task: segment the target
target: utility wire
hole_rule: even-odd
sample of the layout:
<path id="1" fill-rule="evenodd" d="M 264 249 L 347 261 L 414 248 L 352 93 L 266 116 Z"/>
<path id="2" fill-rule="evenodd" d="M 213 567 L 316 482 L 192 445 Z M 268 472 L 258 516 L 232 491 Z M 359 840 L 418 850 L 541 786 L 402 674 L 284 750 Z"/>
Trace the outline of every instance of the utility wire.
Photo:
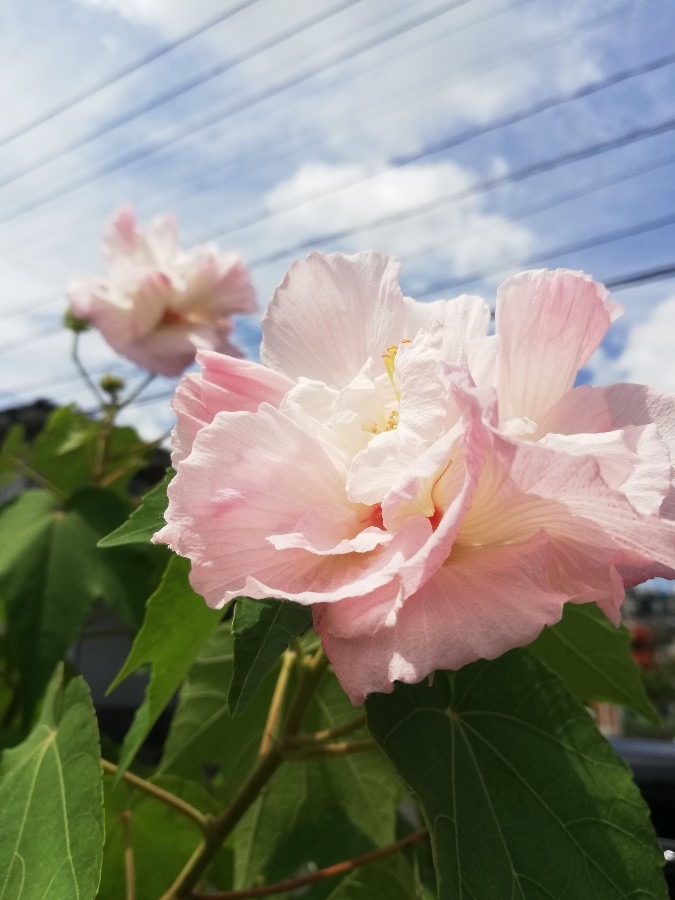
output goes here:
<path id="1" fill-rule="evenodd" d="M 354 234 L 407 219 L 444 206 L 451 205 L 473 196 L 507 184 L 521 182 L 531 176 L 554 170 L 568 164 L 622 147 L 673 130 L 675 126 L 675 118 L 657 125 L 634 130 L 615 138 L 579 149 L 555 158 L 529 165 L 509 174 L 481 182 L 446 197 L 438 199 L 402 212 L 381 217 L 366 224 L 314 239 L 248 263 L 248 269 L 259 268 L 286 257 L 329 241 L 347 238 Z M 30 342 L 46 338 L 58 331 L 58 327 L 30 338 Z M 16 345 L 16 341 L 0 346 L 0 351 L 13 349 Z"/>
<path id="2" fill-rule="evenodd" d="M 583 147 L 565 154 L 522 167 L 508 174 L 488 179 L 444 197 L 436 199 L 401 212 L 389 214 L 359 225 L 316 236 L 268 255 L 249 262 L 249 268 L 257 268 L 276 262 L 285 258 L 330 242 L 338 241 L 387 225 L 397 223 L 429 211 L 449 205 L 508 184 L 518 183 L 532 176 L 554 170 L 564 165 L 586 159 L 603 152 L 619 148 L 635 142 L 669 132 L 675 128 L 675 117 L 656 125 L 635 129 L 618 137 Z"/>
<path id="3" fill-rule="evenodd" d="M 610 289 L 616 292 L 637 285 L 675 277 L 675 263 L 664 266 L 621 275 L 610 278 L 596 279 L 604 284 L 606 288 Z M 135 405 L 144 405 L 169 399 L 176 392 L 172 389 L 149 395 L 139 398 Z M 69 377 L 68 379 L 50 382 L 48 388 L 72 380 L 80 380 Z M 18 394 L 33 389 L 34 385 L 24 385 L 14 393 Z M 107 371 L 112 371 L 112 367 L 108 367 L 95 374 L 102 374 Z M 36 392 L 40 385 L 35 385 Z"/>
<path id="4" fill-rule="evenodd" d="M 284 30 L 270 39 L 263 42 L 253 51 L 234 56 L 223 63 L 213 66 L 205 72 L 191 78 L 133 109 L 108 121 L 87 135 L 72 142 L 57 152 L 51 154 L 23 169 L 17 171 L 0 182 L 0 188 L 4 188 L 21 179 L 43 168 L 125 125 L 170 102 L 251 59 L 321 22 L 322 23 L 362 0 L 342 0 L 325 11 L 308 17 L 300 27 L 294 26 Z"/>
<path id="5" fill-rule="evenodd" d="M 444 279 L 430 284 L 419 296 L 424 298 L 443 291 L 455 289 L 479 281 L 491 275 L 510 273 L 514 268 L 527 269 L 534 265 L 574 253 L 623 240 L 667 227 L 675 225 L 675 213 L 647 221 L 634 226 L 614 230 L 588 238 L 538 252 L 523 260 L 516 260 L 511 265 L 501 262 L 496 265 L 486 267 L 470 275 L 457 279 Z"/>
<path id="6" fill-rule="evenodd" d="M 70 97 L 26 123 L 0 137 L 0 148 L 22 137 L 31 131 L 54 119 L 107 88 L 140 70 L 197 37 L 202 35 L 248 8 L 257 4 L 261 0 L 247 0 L 218 14 L 171 42 L 162 45 L 136 61 L 116 71 Z"/>
<path id="7" fill-rule="evenodd" d="M 36 309 L 49 305 L 61 298 L 56 294 L 53 294 L 48 297 L 41 298 L 28 304 L 29 305 L 23 304 L 10 309 L 8 312 L 3 313 L 0 317 L 0 321 L 4 321 L 24 314 L 29 313 Z"/>
<path id="8" fill-rule="evenodd" d="M 467 241 L 491 232 L 509 227 L 515 222 L 543 212 L 548 212 L 555 208 L 581 198 L 586 198 L 597 192 L 645 174 L 652 174 L 659 169 L 675 163 L 675 153 L 659 158 L 650 158 L 643 164 L 628 168 L 602 179 L 594 179 L 591 185 L 583 184 L 557 195 L 547 197 L 542 200 L 508 211 L 508 219 L 489 224 L 485 227 L 477 228 L 467 233 L 465 228 L 443 233 L 443 244 L 436 243 L 410 256 L 401 257 L 403 262 L 416 261 L 445 249 L 451 241 Z"/>
<path id="9" fill-rule="evenodd" d="M 320 73 L 324 73 L 338 65 L 398 36 L 407 31 L 420 26 L 473 0 L 454 0 L 453 3 L 413 17 L 408 21 L 385 31 L 375 40 L 360 42 L 335 55 L 331 60 L 323 60 L 319 66 L 312 66 L 245 99 L 232 104 L 220 121 L 301 84 Z M 0 224 L 5 224 L 73 191 L 98 180 L 130 164 L 162 150 L 176 142 L 213 126 L 214 117 L 210 114 L 197 125 L 192 124 L 185 133 L 181 132 L 159 143 L 151 144 L 118 158 L 103 172 L 92 173 L 68 182 L 66 186 L 47 193 L 14 209 L 7 215 L 0 217 Z M 300 30 L 296 27 L 285 32 L 256 50 L 254 54 L 243 56 L 227 64 L 225 68 L 230 68 L 284 40 L 313 25 L 325 20 L 362 0 L 342 0 L 328 13 L 313 17 Z M 0 183 L 3 187 L 29 174 L 63 155 L 58 154 Z M 83 141 L 87 143 L 111 130 L 105 127 Z M 175 90 L 162 95 L 162 104 L 178 96 Z M 70 153 L 82 145 L 82 141 L 68 147 L 66 152 Z M 121 117 L 114 124 L 115 129 L 124 123 Z M 198 80 L 194 78 L 189 89 L 195 87 Z M 135 111 L 134 118 L 141 114 Z"/>
<path id="10" fill-rule="evenodd" d="M 675 276 L 675 265 L 669 265 L 620 276 L 606 280 L 603 282 L 607 288 L 615 291 L 625 289 L 635 285 L 654 281 L 667 279 Z"/>
<path id="11" fill-rule="evenodd" d="M 484 125 L 473 126 L 426 147 L 422 151 L 393 158 L 390 163 L 375 168 L 364 174 L 347 179 L 336 185 L 304 196 L 285 207 L 267 212 L 259 212 L 230 225 L 226 229 L 217 231 L 216 240 L 261 222 L 276 218 L 319 199 L 335 195 L 410 164 L 459 146 L 474 139 L 519 123 L 565 104 L 577 101 L 622 83 L 672 65 L 675 61 L 675 52 L 654 60 L 628 68 L 585 85 L 580 88 L 542 100 L 524 109 L 499 117 Z"/>

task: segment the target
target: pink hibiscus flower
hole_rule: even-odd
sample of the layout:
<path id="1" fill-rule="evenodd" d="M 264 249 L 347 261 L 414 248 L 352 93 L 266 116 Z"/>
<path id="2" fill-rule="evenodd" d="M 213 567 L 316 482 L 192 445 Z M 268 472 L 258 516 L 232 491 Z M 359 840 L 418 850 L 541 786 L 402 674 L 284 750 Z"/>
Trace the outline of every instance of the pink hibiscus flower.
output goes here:
<path id="1" fill-rule="evenodd" d="M 125 205 L 113 219 L 106 232 L 104 244 L 108 261 L 108 271 L 106 277 L 85 277 L 72 280 L 67 289 L 73 315 L 92 323 L 116 351 L 152 372 L 168 376 L 180 375 L 193 361 L 197 350 L 204 349 L 240 356 L 239 350 L 229 341 L 233 313 L 253 314 L 256 310 L 255 295 L 247 270 L 237 254 L 222 254 L 213 246 L 205 245 L 186 251 L 178 246 L 175 222 L 167 217 L 155 219 L 144 236 L 139 230 L 131 207 Z"/>
<path id="2" fill-rule="evenodd" d="M 374 253 L 349 256 L 315 254 L 293 266 L 274 296 L 263 322 L 262 365 L 201 353 L 202 372 L 184 377 L 176 395 L 175 466 L 165 527 L 154 537 L 192 560 L 192 585 L 214 607 L 238 595 L 284 598 L 313 606 L 314 623 L 340 682 L 355 704 L 372 691 L 391 691 L 394 681 L 416 682 L 437 668 L 455 669 L 479 658 L 492 658 L 535 639 L 543 627 L 559 621 L 565 602 L 595 602 L 617 624 L 625 588 L 653 576 L 675 577 L 675 494 L 671 459 L 675 459 L 675 398 L 637 385 L 572 388 L 576 374 L 599 344 L 617 310 L 604 289 L 582 274 L 563 270 L 527 272 L 506 281 L 497 292 L 496 334 L 488 337 L 489 309 L 474 295 L 423 305 L 401 295 L 397 263 Z"/>

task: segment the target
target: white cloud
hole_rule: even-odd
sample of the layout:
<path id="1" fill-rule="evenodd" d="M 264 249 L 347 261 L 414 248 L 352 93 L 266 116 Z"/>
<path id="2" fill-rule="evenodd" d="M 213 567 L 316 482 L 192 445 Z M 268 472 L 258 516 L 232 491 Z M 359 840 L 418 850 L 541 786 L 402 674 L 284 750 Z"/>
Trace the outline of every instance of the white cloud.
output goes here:
<path id="1" fill-rule="evenodd" d="M 347 230 L 387 216 L 394 216 L 454 195 L 468 188 L 474 181 L 474 176 L 465 168 L 450 162 L 414 165 L 392 170 L 359 183 L 370 172 L 365 166 L 347 165 L 306 164 L 267 195 L 267 206 L 272 211 L 283 210 L 308 197 L 353 181 L 354 185 L 293 209 L 267 225 L 271 247 L 277 242 L 280 230 L 288 246 L 327 232 Z M 482 198 L 470 197 L 461 202 L 449 204 L 384 227 L 357 233 L 340 242 L 342 247 L 351 252 L 376 247 L 411 263 L 411 272 L 415 272 L 415 257 L 424 256 L 424 264 L 438 274 L 439 266 L 445 277 L 467 275 L 475 270 L 527 255 L 532 245 L 532 235 L 525 227 L 509 222 L 508 217 L 488 210 Z M 490 230 L 490 239 L 486 241 L 482 234 Z M 263 224 L 255 230 L 259 240 Z"/>
<path id="2" fill-rule="evenodd" d="M 675 294 L 672 294 L 654 308 L 648 318 L 631 329 L 627 343 L 623 352 L 615 362 L 617 373 L 622 380 L 649 385 L 663 391 L 675 392 Z"/>

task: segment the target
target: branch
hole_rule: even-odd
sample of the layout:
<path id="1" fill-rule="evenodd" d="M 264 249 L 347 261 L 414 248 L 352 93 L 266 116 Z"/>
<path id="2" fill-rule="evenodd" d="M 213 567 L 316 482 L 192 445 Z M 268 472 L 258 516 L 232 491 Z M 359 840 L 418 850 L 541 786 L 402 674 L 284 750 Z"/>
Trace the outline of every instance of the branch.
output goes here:
<path id="1" fill-rule="evenodd" d="M 18 457 L 10 457 L 11 464 L 16 468 L 19 473 L 24 475 L 37 484 L 53 493 L 56 497 L 62 500 L 66 500 L 66 494 L 59 488 L 39 473 L 31 468 L 22 460 Z"/>
<path id="2" fill-rule="evenodd" d="M 300 747 L 286 752 L 285 756 L 288 761 L 300 761 L 341 757 L 349 754 L 375 750 L 378 746 L 373 739 L 367 739 L 349 742 L 347 741 L 315 746 Z"/>
<path id="3" fill-rule="evenodd" d="M 287 690 L 291 672 L 296 656 L 293 651 L 286 651 L 283 656 L 281 668 L 276 683 L 263 733 L 259 751 L 259 758 L 265 756 L 270 750 L 275 740 Z"/>
<path id="4" fill-rule="evenodd" d="M 287 738 L 287 745 L 292 748 L 301 748 L 310 747 L 322 744 L 351 733 L 360 729 L 366 725 L 366 718 L 365 714 L 361 714 L 345 722 L 328 729 L 320 730 L 309 734 L 301 733 Z"/>
<path id="5" fill-rule="evenodd" d="M 119 813 L 119 817 L 121 824 L 123 846 L 126 892 L 126 900 L 136 900 L 136 884 L 135 863 L 130 831 L 130 824 L 131 814 L 129 810 L 124 810 Z"/>
<path id="6" fill-rule="evenodd" d="M 121 778 L 133 787 L 166 804 L 187 817 L 206 835 L 210 830 L 210 820 L 190 804 L 173 794 L 152 783 L 129 772 L 125 771 L 121 774 Z M 104 772 L 116 776 L 120 770 L 117 766 L 108 760 L 102 759 L 101 764 Z"/>
<path id="7" fill-rule="evenodd" d="M 74 332 L 73 341 L 71 352 L 71 357 L 79 373 L 87 385 L 93 393 L 99 406 L 104 406 L 104 401 L 103 397 L 83 365 L 79 356 L 79 342 L 80 332 Z"/>
<path id="8" fill-rule="evenodd" d="M 210 820 L 208 831 L 188 862 L 161 900 L 175 900 L 179 897 L 188 896 L 200 880 L 202 874 L 217 854 L 222 844 L 247 811 L 284 760 L 284 743 L 286 736 L 297 734 L 315 690 L 329 663 L 321 647 L 312 657 L 295 657 L 300 670 L 297 688 L 277 742 L 273 742 L 266 754 L 258 758 L 258 762 L 249 778 L 243 783 L 228 807 L 218 818 Z"/>
<path id="9" fill-rule="evenodd" d="M 205 893 L 192 893 L 188 896 L 194 900 L 251 900 L 291 891 L 307 886 L 324 879 L 348 874 L 356 869 L 398 853 L 407 847 L 421 842 L 428 837 L 427 829 L 420 829 L 392 844 L 333 865 L 306 875 L 273 884 L 247 889 Z"/>
<path id="10" fill-rule="evenodd" d="M 156 377 L 156 373 L 152 372 L 149 372 L 145 379 L 140 384 L 137 388 L 130 393 L 128 397 L 116 405 L 116 412 L 118 412 L 131 404 Z"/>

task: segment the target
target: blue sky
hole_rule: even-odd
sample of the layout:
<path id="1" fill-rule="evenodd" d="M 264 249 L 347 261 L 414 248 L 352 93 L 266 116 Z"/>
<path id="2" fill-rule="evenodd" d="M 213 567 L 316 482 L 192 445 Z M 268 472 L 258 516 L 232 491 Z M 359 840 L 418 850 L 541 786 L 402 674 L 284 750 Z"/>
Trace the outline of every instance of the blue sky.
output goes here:
<path id="1" fill-rule="evenodd" d="M 216 239 L 223 250 L 239 249 L 251 263 L 262 309 L 292 260 L 312 247 L 351 252 L 373 247 L 401 258 L 405 291 L 419 298 L 474 292 L 491 299 L 500 279 L 525 267 L 566 266 L 606 279 L 675 263 L 675 128 L 675 65 L 667 62 L 675 29 L 675 8 L 669 0 L 569 0 L 351 0 L 239 0 L 33 0 L 29 7 L 14 0 L 0 7 L 0 44 L 5 72 L 0 93 L 0 405 L 43 397 L 89 404 L 68 357 L 68 337 L 59 327 L 66 283 L 73 275 L 101 271 L 100 235 L 113 210 L 131 200 L 143 222 L 165 212 L 175 213 L 184 245 Z M 583 376 L 598 383 L 632 379 L 675 391 L 675 279 L 647 283 L 615 293 L 627 312 Z M 12 135 L 55 108 L 206 22 L 241 5 L 242 11 L 18 138 Z M 94 370 L 134 371 L 95 336 L 86 336 L 84 356 Z M 167 424 L 167 400 L 162 398 L 129 414 L 148 435 Z M 254 356 L 260 329 L 254 319 L 240 324 L 240 339 Z M 168 394 L 171 382 L 161 382 L 148 395 Z M 637 232 L 618 241 L 611 236 L 633 229 Z M 186 84 L 211 77 L 189 91 Z"/>

